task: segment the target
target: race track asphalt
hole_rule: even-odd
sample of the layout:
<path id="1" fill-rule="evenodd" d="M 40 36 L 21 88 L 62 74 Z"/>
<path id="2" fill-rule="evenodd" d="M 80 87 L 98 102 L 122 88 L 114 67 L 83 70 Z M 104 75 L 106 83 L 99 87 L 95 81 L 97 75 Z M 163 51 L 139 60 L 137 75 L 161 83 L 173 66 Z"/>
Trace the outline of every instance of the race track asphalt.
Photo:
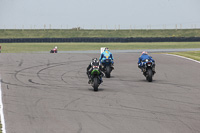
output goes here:
<path id="1" fill-rule="evenodd" d="M 137 66 L 137 60 L 140 55 L 139 53 L 114 53 L 115 63 L 115 69 L 111 74 L 111 79 L 103 78 L 103 82 L 100 86 L 98 92 L 94 92 L 91 86 L 87 83 L 88 79 L 86 75 L 86 68 L 93 57 L 99 57 L 99 54 L 94 53 L 88 54 L 58 54 L 3 54 L 0 55 L 0 67 L 2 95 L 4 108 L 5 127 L 7 133 L 200 133 L 200 63 L 169 55 L 161 54 L 150 54 L 156 61 L 156 74 L 153 79 L 152 83 L 147 82 Z"/>

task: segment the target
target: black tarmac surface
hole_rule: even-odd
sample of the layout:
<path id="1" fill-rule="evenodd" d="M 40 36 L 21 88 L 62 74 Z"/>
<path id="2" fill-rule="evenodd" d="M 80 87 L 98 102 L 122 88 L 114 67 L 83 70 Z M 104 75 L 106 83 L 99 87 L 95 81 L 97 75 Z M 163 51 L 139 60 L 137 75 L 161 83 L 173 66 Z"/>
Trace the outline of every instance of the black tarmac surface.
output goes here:
<path id="1" fill-rule="evenodd" d="M 100 85 L 98 92 L 94 92 L 91 85 L 87 84 L 88 80 L 86 73 L 86 68 L 93 57 L 99 57 L 100 55 L 95 53 L 91 54 L 56 54 L 0 54 L 0 69 L 3 98 L 5 124 L 7 133 L 200 133 L 200 64 L 192 61 L 168 55 L 160 54 L 150 54 L 156 61 L 156 74 L 153 79 L 152 83 L 147 82 L 137 66 L 137 60 L 140 55 L 139 53 L 117 53 L 113 55 L 115 60 L 115 69 L 111 74 L 111 79 L 102 78 L 104 82 Z"/>

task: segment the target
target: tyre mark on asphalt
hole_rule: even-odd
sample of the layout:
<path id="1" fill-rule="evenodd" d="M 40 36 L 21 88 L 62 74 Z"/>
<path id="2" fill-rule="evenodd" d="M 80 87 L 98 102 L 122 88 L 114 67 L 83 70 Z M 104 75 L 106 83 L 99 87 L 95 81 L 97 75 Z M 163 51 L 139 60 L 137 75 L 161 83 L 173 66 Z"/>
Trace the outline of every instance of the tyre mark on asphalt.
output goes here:
<path id="1" fill-rule="evenodd" d="M 58 64 L 56 63 L 52 63 L 50 64 L 49 61 L 49 59 L 47 64 L 38 65 L 25 68 L 20 70 L 16 72 L 15 72 L 14 76 L 16 80 L 23 84 L 27 84 L 23 82 L 17 77 L 17 75 L 23 71 L 30 69 L 36 68 L 39 67 L 46 66 L 53 64 Z M 70 57 L 69 56 L 69 58 L 70 58 Z"/>
<path id="2" fill-rule="evenodd" d="M 31 83 L 38 85 L 46 85 L 50 86 L 51 85 L 39 83 L 32 81 L 32 79 L 27 80 Z"/>
<path id="3" fill-rule="evenodd" d="M 85 62 L 85 60 L 80 60 L 82 61 L 69 61 L 60 63 L 56 63 L 58 64 L 53 66 L 47 67 L 46 67 L 38 71 L 37 74 L 38 78 L 44 81 L 45 81 L 45 80 L 41 78 L 40 74 L 41 72 L 50 68 L 56 67 L 64 65 L 68 64 L 66 65 L 71 65 L 72 63 L 81 62 Z M 67 72 L 71 72 L 79 69 L 80 68 L 72 70 L 65 72 L 65 73 L 61 75 L 61 81 L 63 81 L 66 83 L 68 82 L 64 81 L 63 76 L 66 74 L 67 74 Z"/>
<path id="4" fill-rule="evenodd" d="M 191 127 L 183 121 L 177 117 L 175 117 L 176 119 L 186 127 L 192 132 L 190 133 L 194 133 L 194 131 L 192 127 Z M 198 132 L 199 132 L 199 131 L 198 130 Z"/>
<path id="5" fill-rule="evenodd" d="M 190 119 L 196 120 L 200 121 L 199 119 L 188 117 L 190 116 L 187 116 L 183 115 L 185 116 L 180 115 L 180 111 L 175 112 L 179 114 L 178 115 L 176 114 L 165 112 L 160 111 L 152 110 L 141 108 L 132 107 L 126 106 L 120 104 L 118 105 L 122 108 L 116 107 L 108 107 L 96 106 L 92 105 L 92 106 L 97 107 L 109 109 L 120 110 L 130 111 L 133 112 L 131 111 L 139 112 L 143 111 L 141 112 L 146 113 L 157 114 L 155 113 L 162 114 L 171 116 L 175 116 L 184 117 Z M 199 112 L 192 112 L 184 111 L 184 113 L 190 113 L 199 114 Z M 88 106 L 90 106 L 89 104 Z"/>
<path id="6" fill-rule="evenodd" d="M 20 66 L 18 67 L 22 66 L 23 62 L 23 60 L 22 58 L 18 66 Z"/>
<path id="7" fill-rule="evenodd" d="M 151 96 L 153 98 L 166 101 L 175 102 L 185 104 L 192 105 L 196 105 L 200 106 L 200 104 L 193 103 L 189 102 L 185 102 L 171 99 L 164 98 L 154 97 L 156 96 Z M 150 97 L 150 96 L 146 96 L 149 97 Z"/>
<path id="8" fill-rule="evenodd" d="M 47 80 L 42 79 L 40 75 L 41 72 L 50 68 L 56 67 L 64 65 L 66 65 L 67 62 L 63 63 L 62 65 L 62 63 L 52 66 L 46 67 L 41 69 L 37 72 L 37 76 L 40 80 L 45 81 Z"/>
<path id="9" fill-rule="evenodd" d="M 46 66 L 48 65 L 46 64 L 44 65 L 39 65 L 25 68 L 18 71 L 14 74 L 15 79 L 19 82 L 23 84 L 27 84 L 23 82 L 16 76 L 18 75 L 22 72 L 26 70 L 35 68 L 40 67 Z M 38 84 L 39 84 L 41 83 L 38 83 L 31 81 L 31 83 Z M 46 85 L 48 84 L 40 84 L 42 85 Z M 54 64 L 59 64 L 57 63 L 51 63 Z M 66 62 L 65 61 L 65 63 L 66 63 Z M 49 65 L 50 65 L 50 64 L 49 63 Z M 47 68 L 48 68 L 49 67 L 47 67 Z M 30 83 L 30 80 L 29 81 Z"/>
<path id="10" fill-rule="evenodd" d="M 14 76 L 17 81 L 23 84 L 27 84 L 23 82 L 19 79 L 18 79 L 17 75 L 23 71 L 26 70 L 38 67 L 45 66 L 43 65 L 38 65 L 36 66 L 28 67 L 20 70 L 16 72 L 15 72 Z"/>
<path id="11" fill-rule="evenodd" d="M 79 129 L 77 132 L 77 133 L 81 133 L 82 131 L 82 124 L 79 122 L 78 121 Z"/>
<path id="12" fill-rule="evenodd" d="M 71 70 L 67 71 L 61 75 L 61 79 L 64 83 L 69 84 L 65 79 L 64 81 L 64 77 L 67 73 L 75 71 L 79 69 L 80 68 L 78 68 Z"/>
<path id="13" fill-rule="evenodd" d="M 119 117 L 130 118 L 142 120 L 154 121 L 159 122 L 166 122 L 169 120 L 163 119 L 158 119 L 154 117 L 153 117 L 137 116 L 125 114 L 111 113 L 102 112 L 86 111 L 71 109 L 54 108 L 51 109 L 61 110 L 73 112 L 86 113 L 98 115 L 110 115 L 110 116 L 112 115 L 114 117 Z M 171 120 L 168 122 L 177 122 L 177 120 Z M 171 114 L 169 115 L 175 116 L 177 115 L 173 115 Z M 192 119 L 195 120 L 199 120 L 197 119 Z"/>
<path id="14" fill-rule="evenodd" d="M 2 83 L 4 84 L 16 86 L 21 87 L 33 88 L 37 88 L 37 87 L 25 85 L 22 85 L 11 83 L 1 80 Z M 10 88 L 9 87 L 9 89 L 10 89 Z"/>
<path id="15" fill-rule="evenodd" d="M 69 104 L 67 104 L 63 107 L 67 109 L 69 105 L 79 100 L 83 97 L 85 96 L 80 96 L 82 97 L 76 98 L 68 103 Z"/>
<path id="16" fill-rule="evenodd" d="M 111 130 L 111 128 L 100 122 L 88 114 L 87 113 L 83 113 L 86 114 L 92 121 L 96 122 L 99 126 L 100 125 L 105 128 Z M 104 114 L 101 115 L 106 116 Z"/>
<path id="17" fill-rule="evenodd" d="M 31 90 L 34 89 L 40 90 L 46 92 L 50 92 L 47 90 L 41 89 L 41 87 L 32 86 L 26 85 L 13 84 L 13 83 L 6 82 L 2 80 L 0 81 L 4 84 L 15 86 L 29 88 L 31 88 Z M 9 87 L 10 90 L 12 87 Z"/>

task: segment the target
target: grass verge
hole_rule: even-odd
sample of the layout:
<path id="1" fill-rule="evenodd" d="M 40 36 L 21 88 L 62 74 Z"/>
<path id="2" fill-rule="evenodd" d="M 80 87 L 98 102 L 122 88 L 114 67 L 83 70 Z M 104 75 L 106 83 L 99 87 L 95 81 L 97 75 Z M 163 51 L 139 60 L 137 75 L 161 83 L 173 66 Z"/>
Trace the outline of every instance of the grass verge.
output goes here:
<path id="1" fill-rule="evenodd" d="M 80 29 L 82 30 L 70 29 L 61 29 L 63 30 L 57 29 L 48 29 L 44 30 L 40 29 L 34 30 L 20 30 L 14 29 L 6 30 L 0 29 L 0 38 L 64 38 L 83 37 L 129 37 L 200 37 L 200 29 L 181 29 L 177 30 L 173 29 L 159 30 L 151 29 L 153 30 L 88 30 Z"/>
<path id="2" fill-rule="evenodd" d="M 200 51 L 192 51 L 188 52 L 179 52 L 171 53 L 169 54 L 173 54 L 182 56 L 190 58 L 195 60 L 200 61 Z"/>
<path id="3" fill-rule="evenodd" d="M 44 51 L 49 51 L 56 46 L 58 46 L 58 51 L 72 51 L 98 50 L 101 48 L 99 47 L 107 47 L 111 50 L 120 50 L 139 49 L 170 49 L 189 48 L 200 48 L 200 42 L 157 42 L 155 43 L 4 43 L 0 44 L 2 48 L 2 53 L 24 53 Z"/>

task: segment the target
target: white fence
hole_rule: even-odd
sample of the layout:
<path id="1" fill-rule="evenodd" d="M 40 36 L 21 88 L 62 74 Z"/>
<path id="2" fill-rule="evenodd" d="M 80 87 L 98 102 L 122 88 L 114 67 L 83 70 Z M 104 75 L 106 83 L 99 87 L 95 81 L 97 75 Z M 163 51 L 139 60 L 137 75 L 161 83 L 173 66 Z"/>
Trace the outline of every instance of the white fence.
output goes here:
<path id="1" fill-rule="evenodd" d="M 142 30 L 159 29 L 194 29 L 200 29 L 200 23 L 195 23 L 193 24 L 190 23 L 186 24 L 172 24 L 154 25 L 150 25 L 152 24 L 146 25 L 133 25 L 135 24 L 129 25 L 119 25 L 121 24 L 115 25 L 82 25 L 72 26 L 67 24 L 57 25 L 48 24 L 40 25 L 0 25 L 0 29 L 5 29 L 3 30 L 10 29 L 44 29 L 44 30 L 49 29 L 74 29 L 78 30 L 83 29 L 100 30 L 120 30 L 124 29 L 129 30 L 137 30 L 144 29 Z"/>

